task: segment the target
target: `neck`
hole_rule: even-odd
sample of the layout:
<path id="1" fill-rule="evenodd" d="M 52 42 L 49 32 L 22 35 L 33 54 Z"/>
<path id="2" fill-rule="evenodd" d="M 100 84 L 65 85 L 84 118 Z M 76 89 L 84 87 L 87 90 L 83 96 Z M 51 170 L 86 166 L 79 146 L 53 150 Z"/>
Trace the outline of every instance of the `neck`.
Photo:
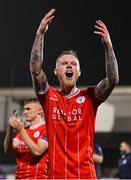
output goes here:
<path id="1" fill-rule="evenodd" d="M 66 96 L 66 95 L 70 95 L 74 93 L 77 89 L 75 85 L 74 87 L 62 87 L 61 89 L 61 93 Z"/>
<path id="2" fill-rule="evenodd" d="M 126 154 L 130 153 L 131 151 L 129 148 L 126 152 Z"/>
<path id="3" fill-rule="evenodd" d="M 40 122 L 40 119 L 38 118 L 30 122 L 30 126 L 37 124 L 41 123 Z"/>

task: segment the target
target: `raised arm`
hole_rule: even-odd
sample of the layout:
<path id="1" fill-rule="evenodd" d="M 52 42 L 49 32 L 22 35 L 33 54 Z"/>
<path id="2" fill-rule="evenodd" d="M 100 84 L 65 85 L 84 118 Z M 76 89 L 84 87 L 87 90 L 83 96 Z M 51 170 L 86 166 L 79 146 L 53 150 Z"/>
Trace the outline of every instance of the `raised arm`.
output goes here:
<path id="1" fill-rule="evenodd" d="M 116 84 L 118 84 L 119 80 L 118 67 L 117 61 L 114 53 L 112 44 L 109 33 L 105 24 L 100 20 L 96 21 L 95 29 L 97 30 L 93 33 L 100 35 L 102 39 L 103 44 L 105 48 L 105 58 L 106 74 L 106 78 L 101 81 L 100 82 L 97 86 L 96 91 L 96 97 L 101 101 L 103 101 L 107 99 L 113 89 Z"/>
<path id="2" fill-rule="evenodd" d="M 47 31 L 48 27 L 52 20 L 53 20 L 54 16 L 55 9 L 52 9 L 45 15 L 40 24 L 36 33 L 35 41 L 34 42 L 31 53 L 30 66 L 30 70 L 31 72 L 33 85 L 36 92 L 36 93 L 45 91 L 45 90 L 47 87 L 47 79 L 45 74 L 43 70 L 42 71 L 43 54 L 43 45 L 45 32 Z"/>
<path id="3" fill-rule="evenodd" d="M 28 147 L 30 151 L 33 154 L 31 155 L 38 156 L 39 156 L 43 154 L 48 148 L 48 143 L 44 141 L 38 140 L 37 143 L 34 142 L 28 134 L 24 128 L 23 123 L 19 120 L 16 118 L 12 118 L 11 120 L 10 118 L 10 123 L 12 127 L 16 129 L 21 135 L 24 142 Z M 15 140 L 13 145 L 14 147 L 15 145 Z"/>
<path id="4" fill-rule="evenodd" d="M 8 122 L 8 125 L 5 138 L 4 141 L 4 151 L 5 153 L 9 153 L 14 151 L 13 142 L 13 129 L 14 129 Z"/>

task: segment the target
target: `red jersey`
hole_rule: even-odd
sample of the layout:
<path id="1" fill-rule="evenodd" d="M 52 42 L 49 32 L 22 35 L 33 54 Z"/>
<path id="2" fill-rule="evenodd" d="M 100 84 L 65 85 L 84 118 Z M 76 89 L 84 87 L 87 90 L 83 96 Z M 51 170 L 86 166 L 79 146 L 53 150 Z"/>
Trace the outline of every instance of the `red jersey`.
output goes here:
<path id="1" fill-rule="evenodd" d="M 95 124 L 95 119 L 97 108 L 100 103 L 96 100 L 94 91 L 96 87 L 91 87 L 85 90 L 78 89 L 72 96 L 63 96 L 60 92 L 49 86 L 47 91 L 43 93 L 39 93 L 38 96 L 41 104 L 42 104 L 45 115 L 47 131 L 49 146 L 48 153 L 49 151 L 49 172 L 48 177 L 52 179 L 96 179 L 96 175 L 94 166 L 93 155 L 94 128 Z"/>
<path id="2" fill-rule="evenodd" d="M 30 152 L 28 148 L 23 141 L 22 137 L 20 133 L 19 132 L 15 138 L 14 137 L 14 142 L 17 146 L 17 153 L 16 164 L 17 162 L 16 171 L 16 179 L 46 179 L 47 177 L 47 169 L 48 157 L 47 153 L 45 153 L 38 157 L 34 157 Z M 39 124 L 25 128 L 28 134 L 35 143 L 37 143 L 37 141 L 43 141 L 43 140 L 48 143 L 47 140 L 46 135 L 46 131 L 45 124 L 43 123 L 41 123 Z"/>

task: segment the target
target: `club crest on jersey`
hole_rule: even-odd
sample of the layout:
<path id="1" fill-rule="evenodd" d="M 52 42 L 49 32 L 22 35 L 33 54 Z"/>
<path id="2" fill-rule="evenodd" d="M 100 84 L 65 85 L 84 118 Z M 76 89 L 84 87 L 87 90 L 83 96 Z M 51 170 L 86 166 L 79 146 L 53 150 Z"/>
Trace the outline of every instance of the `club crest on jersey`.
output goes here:
<path id="1" fill-rule="evenodd" d="M 33 136 L 35 137 L 33 138 L 38 138 L 40 134 L 40 132 L 38 131 L 36 131 Z"/>
<path id="2" fill-rule="evenodd" d="M 85 102 L 85 97 L 83 96 L 81 96 L 76 99 L 76 103 L 80 104 L 84 102 Z"/>

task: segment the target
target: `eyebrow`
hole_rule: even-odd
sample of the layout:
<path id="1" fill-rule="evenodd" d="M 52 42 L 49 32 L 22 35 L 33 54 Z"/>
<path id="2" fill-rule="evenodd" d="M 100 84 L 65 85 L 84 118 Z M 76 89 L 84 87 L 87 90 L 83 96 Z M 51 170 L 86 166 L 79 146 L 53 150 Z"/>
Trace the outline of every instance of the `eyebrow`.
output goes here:
<path id="1" fill-rule="evenodd" d="M 24 108 L 24 110 L 30 110 L 32 108 L 26 107 L 28 108 Z"/>

